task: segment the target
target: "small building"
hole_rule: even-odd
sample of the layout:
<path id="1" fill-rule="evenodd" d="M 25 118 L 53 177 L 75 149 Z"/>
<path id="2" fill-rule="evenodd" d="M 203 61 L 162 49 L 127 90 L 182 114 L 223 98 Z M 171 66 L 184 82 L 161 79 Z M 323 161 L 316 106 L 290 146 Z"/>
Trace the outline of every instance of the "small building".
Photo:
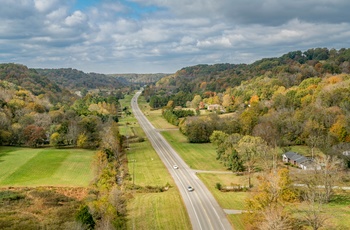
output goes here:
<path id="1" fill-rule="evenodd" d="M 313 159 L 306 157 L 294 152 L 290 151 L 283 154 L 282 157 L 283 162 L 292 164 L 304 170 L 308 170 L 315 169 L 315 164 L 313 160 Z"/>
<path id="2" fill-rule="evenodd" d="M 219 111 L 223 112 L 225 111 L 222 105 L 216 104 L 211 104 L 213 105 L 208 105 L 207 108 L 207 110 L 212 111 Z"/>

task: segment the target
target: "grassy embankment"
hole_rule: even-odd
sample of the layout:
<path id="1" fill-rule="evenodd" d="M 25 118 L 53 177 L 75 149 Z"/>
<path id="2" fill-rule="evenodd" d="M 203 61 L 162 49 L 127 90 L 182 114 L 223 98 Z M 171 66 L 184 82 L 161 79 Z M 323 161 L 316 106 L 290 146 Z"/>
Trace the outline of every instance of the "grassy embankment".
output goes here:
<path id="1" fill-rule="evenodd" d="M 130 198 L 128 201 L 128 229 L 191 229 L 191 225 L 184 205 L 178 189 L 174 187 L 175 183 L 162 162 L 148 141 L 140 142 L 134 141 L 133 136 L 135 135 L 146 139 L 145 135 L 134 117 L 130 116 L 123 116 L 119 122 L 121 134 L 130 136 L 130 148 L 127 152 L 129 173 L 130 177 L 130 183 L 139 186 L 158 186 L 162 187 L 169 183 L 171 187 L 168 191 L 159 193 L 143 191 L 143 192 L 130 191 Z M 120 101 L 123 107 L 130 106 L 131 96 L 126 96 L 125 99 Z M 133 178 L 135 179 L 133 183 Z"/>

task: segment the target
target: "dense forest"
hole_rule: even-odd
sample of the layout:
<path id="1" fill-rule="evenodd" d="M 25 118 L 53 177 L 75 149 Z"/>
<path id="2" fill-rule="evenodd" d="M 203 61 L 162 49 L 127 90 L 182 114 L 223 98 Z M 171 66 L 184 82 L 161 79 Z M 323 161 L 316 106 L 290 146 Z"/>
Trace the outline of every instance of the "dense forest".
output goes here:
<path id="1" fill-rule="evenodd" d="M 235 65 L 231 64 L 200 65 L 184 68 L 148 87 L 144 91 L 144 95 L 153 108 L 163 108 L 163 110 L 171 110 L 175 111 L 177 107 L 191 108 L 199 112 L 200 110 L 207 111 L 211 105 L 216 105 L 217 109 L 208 116 L 192 116 L 185 119 L 178 118 L 180 130 L 187 136 L 190 142 L 209 142 L 211 134 L 216 130 L 222 131 L 227 134 L 250 135 L 260 137 L 272 146 L 287 147 L 293 145 L 307 145 L 313 148 L 319 148 L 329 153 L 339 153 L 349 149 L 350 133 L 350 49 L 330 50 L 323 48 L 315 48 L 303 52 L 299 51 L 291 52 L 280 57 L 263 59 L 248 65 L 244 64 Z"/>

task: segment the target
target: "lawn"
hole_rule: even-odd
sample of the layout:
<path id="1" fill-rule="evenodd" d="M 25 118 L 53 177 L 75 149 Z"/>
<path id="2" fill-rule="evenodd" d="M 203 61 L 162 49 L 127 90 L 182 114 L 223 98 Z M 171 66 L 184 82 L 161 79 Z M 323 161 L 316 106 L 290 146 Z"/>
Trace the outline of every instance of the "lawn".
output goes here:
<path id="1" fill-rule="evenodd" d="M 94 151 L 78 149 L 63 149 L 41 148 L 34 149 L 28 148 L 0 147 L 0 186 L 27 186 L 31 187 L 36 186 L 88 186 L 93 177 L 91 167 L 91 163 L 94 155 Z"/>

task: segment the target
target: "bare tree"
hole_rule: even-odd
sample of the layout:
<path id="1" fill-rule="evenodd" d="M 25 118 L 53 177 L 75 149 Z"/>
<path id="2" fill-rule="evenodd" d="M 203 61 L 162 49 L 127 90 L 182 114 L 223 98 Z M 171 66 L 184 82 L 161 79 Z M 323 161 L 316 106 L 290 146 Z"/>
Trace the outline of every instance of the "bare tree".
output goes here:
<path id="1" fill-rule="evenodd" d="M 293 202 L 297 196 L 297 193 L 292 190 L 291 185 L 291 181 L 289 177 L 289 169 L 282 169 L 277 172 L 271 172 L 264 175 L 260 178 L 260 182 L 256 192 L 253 194 L 252 198 L 248 200 L 249 220 L 254 228 L 254 229 L 269 230 L 285 230 L 293 229 L 295 224 L 288 211 L 285 207 L 285 202 Z"/>
<path id="2" fill-rule="evenodd" d="M 271 150 L 263 139 L 259 137 L 255 137 L 247 135 L 240 139 L 236 147 L 236 151 L 238 152 L 240 159 L 242 159 L 245 167 L 248 173 L 248 184 L 250 188 L 251 186 L 251 173 L 253 173 L 258 162 L 264 159 L 264 161 L 268 158 L 270 158 L 271 152 Z"/>
<path id="3" fill-rule="evenodd" d="M 284 210 L 282 206 L 276 206 L 274 207 L 270 207 L 266 208 L 263 214 L 265 221 L 264 221 L 259 225 L 259 229 L 262 230 L 289 230 L 293 229 L 293 225 L 292 221 L 289 217 L 289 216 Z"/>
<path id="4" fill-rule="evenodd" d="M 78 122 L 74 119 L 69 122 L 68 129 L 66 136 L 67 141 L 69 145 L 76 145 L 79 133 L 79 131 Z"/>
<path id="5" fill-rule="evenodd" d="M 34 120 L 34 124 L 41 127 L 45 128 L 47 131 L 52 123 L 51 118 L 47 113 L 38 113 L 33 116 Z"/>
<path id="6" fill-rule="evenodd" d="M 323 202 L 329 202 L 334 192 L 334 187 L 340 180 L 341 173 L 344 168 L 344 164 L 343 160 L 340 159 L 335 156 L 331 156 L 327 155 L 326 157 L 316 159 L 316 166 L 314 170 L 315 181 L 319 188 L 323 190 Z"/>
<path id="7" fill-rule="evenodd" d="M 304 199 L 307 203 L 306 210 L 303 210 L 305 214 L 303 218 L 304 223 L 308 226 L 312 227 L 313 230 L 317 230 L 322 227 L 324 227 L 325 223 L 328 218 L 326 215 L 322 214 L 323 206 L 322 198 L 322 194 L 320 192 L 318 188 L 312 187 L 314 188 L 310 188 L 305 192 L 304 197 Z"/>

